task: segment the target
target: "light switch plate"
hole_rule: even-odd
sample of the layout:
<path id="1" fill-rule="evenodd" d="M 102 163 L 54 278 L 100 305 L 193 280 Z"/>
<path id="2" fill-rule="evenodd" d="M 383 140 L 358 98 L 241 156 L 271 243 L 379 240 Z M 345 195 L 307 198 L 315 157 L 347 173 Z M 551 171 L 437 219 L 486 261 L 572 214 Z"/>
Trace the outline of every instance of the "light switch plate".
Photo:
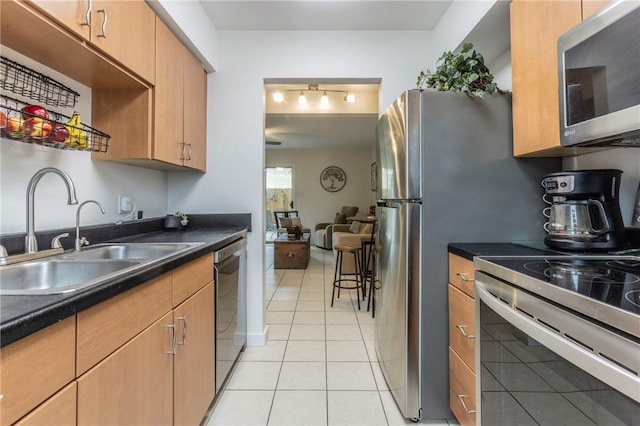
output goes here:
<path id="1" fill-rule="evenodd" d="M 118 197 L 118 212 L 119 214 L 131 212 L 132 208 L 132 198 L 130 195 L 124 194 L 119 194 Z"/>

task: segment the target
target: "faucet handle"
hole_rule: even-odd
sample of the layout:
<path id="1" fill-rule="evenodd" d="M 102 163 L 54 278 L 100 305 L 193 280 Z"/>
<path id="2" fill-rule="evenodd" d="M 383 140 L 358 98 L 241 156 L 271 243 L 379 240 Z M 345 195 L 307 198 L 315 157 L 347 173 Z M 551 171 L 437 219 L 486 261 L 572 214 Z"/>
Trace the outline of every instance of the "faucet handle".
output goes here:
<path id="1" fill-rule="evenodd" d="M 60 241 L 61 238 L 65 238 L 69 236 L 69 234 L 68 232 L 56 236 L 52 239 L 51 246 L 52 249 L 63 248 L 62 244 Z"/>
<path id="2" fill-rule="evenodd" d="M 6 248 L 4 246 L 0 245 L 0 257 L 8 257 L 8 254 Z"/>
<path id="3" fill-rule="evenodd" d="M 82 236 L 81 238 L 75 240 L 75 250 L 78 251 L 80 250 L 82 246 L 89 245 L 89 241 L 85 238 L 87 237 Z"/>

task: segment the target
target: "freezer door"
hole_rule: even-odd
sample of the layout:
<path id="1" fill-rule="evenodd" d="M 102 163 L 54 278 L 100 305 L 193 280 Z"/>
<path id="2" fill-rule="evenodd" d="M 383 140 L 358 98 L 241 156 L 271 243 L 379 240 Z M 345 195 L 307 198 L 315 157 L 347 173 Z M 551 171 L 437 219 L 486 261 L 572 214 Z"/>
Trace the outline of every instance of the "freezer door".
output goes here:
<path id="1" fill-rule="evenodd" d="M 421 128 L 420 124 L 421 104 L 420 92 L 416 90 L 411 90 L 404 93 L 386 110 L 378 121 L 377 128 L 376 160 L 377 164 L 377 199 L 394 200 L 415 200 L 422 199 L 421 152 Z"/>
<path id="2" fill-rule="evenodd" d="M 376 354 L 389 388 L 404 417 L 414 419 L 420 419 L 421 398 L 420 327 L 420 240 L 421 230 L 420 217 L 422 205 L 418 203 L 389 203 L 377 206 L 377 211 L 379 222 L 377 266 L 377 284 L 375 329 L 376 333 Z"/>

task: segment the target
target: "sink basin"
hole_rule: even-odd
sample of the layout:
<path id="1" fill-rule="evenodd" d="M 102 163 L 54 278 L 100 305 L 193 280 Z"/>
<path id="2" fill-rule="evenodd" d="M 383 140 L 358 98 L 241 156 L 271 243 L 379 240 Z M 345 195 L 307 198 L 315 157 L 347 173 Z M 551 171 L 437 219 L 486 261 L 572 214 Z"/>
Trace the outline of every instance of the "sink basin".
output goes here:
<path id="1" fill-rule="evenodd" d="M 202 243 L 116 243 L 112 244 L 102 244 L 87 248 L 80 251 L 60 256 L 63 259 L 77 259 L 88 260 L 93 259 L 98 260 L 103 259 L 132 260 L 145 260 L 165 258 L 201 244 Z"/>
<path id="2" fill-rule="evenodd" d="M 21 295 L 54 294 L 65 293 L 82 289 L 101 283 L 108 279 L 131 272 L 139 268 L 150 265 L 200 245 L 204 243 L 114 243 L 112 244 L 100 244 L 78 251 L 58 255 L 41 260 L 36 260 L 0 267 L 0 295 Z"/>
<path id="3" fill-rule="evenodd" d="M 56 258 L 45 260 L 21 263 L 0 268 L 0 294 L 5 295 L 44 294 L 54 294 L 75 291 L 90 286 L 114 276 L 127 269 L 139 265 L 141 261 L 129 260 L 95 261 L 81 261 L 61 260 Z"/>

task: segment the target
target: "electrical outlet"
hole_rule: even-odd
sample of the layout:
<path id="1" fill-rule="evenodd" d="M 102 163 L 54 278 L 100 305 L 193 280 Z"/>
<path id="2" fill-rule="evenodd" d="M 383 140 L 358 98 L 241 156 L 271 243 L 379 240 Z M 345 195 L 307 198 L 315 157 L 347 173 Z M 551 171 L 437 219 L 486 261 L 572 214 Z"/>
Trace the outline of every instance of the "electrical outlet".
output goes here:
<path id="1" fill-rule="evenodd" d="M 119 194 L 118 197 L 118 212 L 119 214 L 131 212 L 132 208 L 132 198 L 130 195 L 124 194 Z"/>

